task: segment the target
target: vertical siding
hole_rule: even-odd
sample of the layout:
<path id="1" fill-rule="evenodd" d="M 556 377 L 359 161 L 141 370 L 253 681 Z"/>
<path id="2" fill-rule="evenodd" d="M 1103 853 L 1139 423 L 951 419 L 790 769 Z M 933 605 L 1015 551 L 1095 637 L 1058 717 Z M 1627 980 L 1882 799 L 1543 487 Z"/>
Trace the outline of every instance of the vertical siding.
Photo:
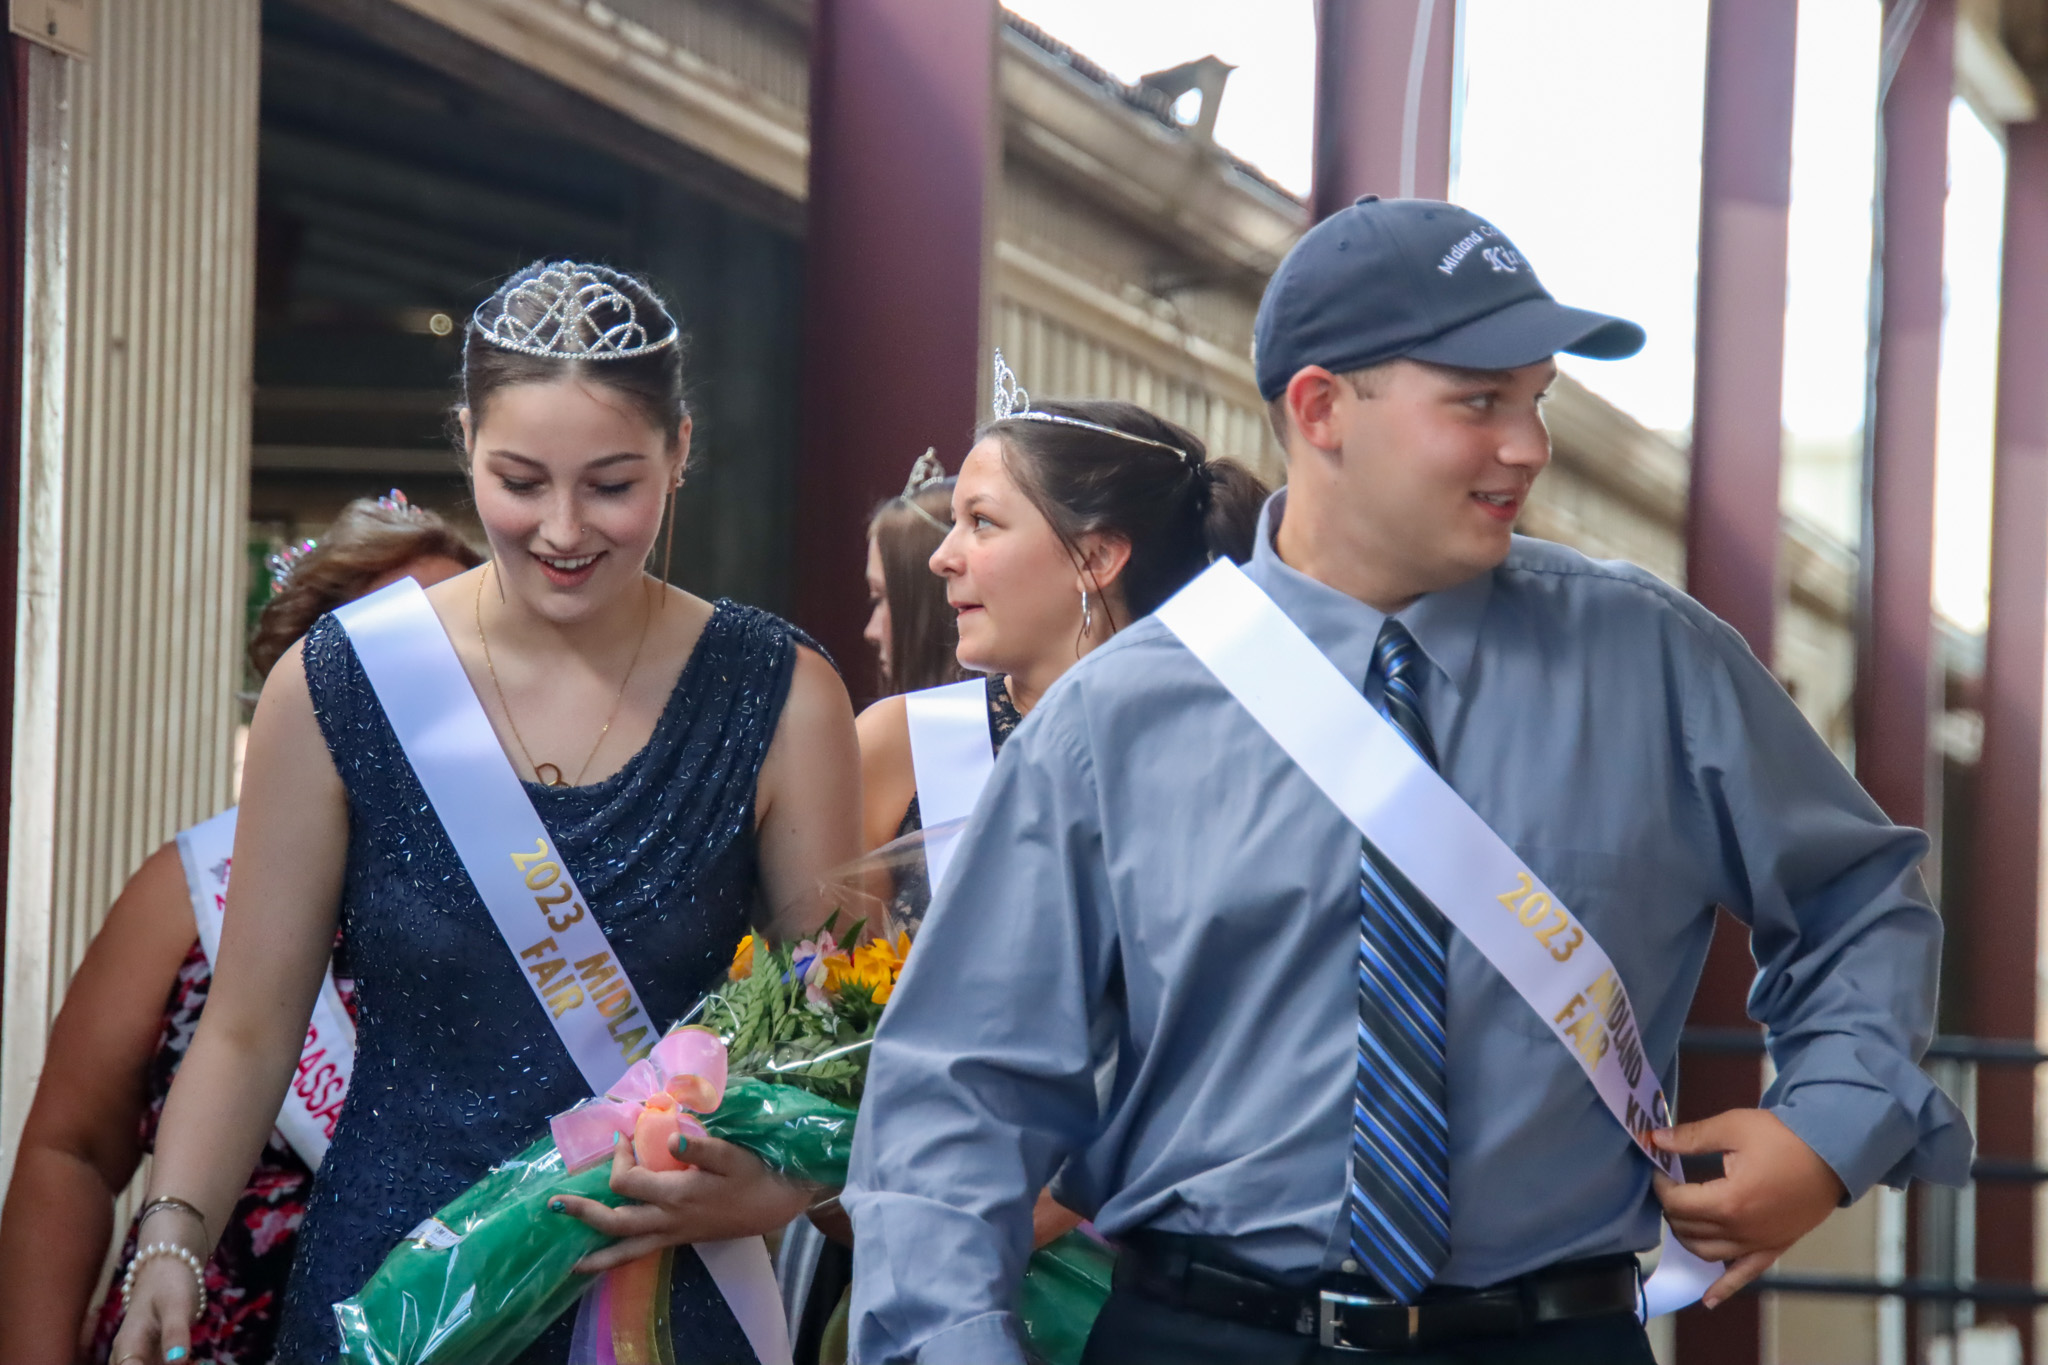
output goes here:
<path id="1" fill-rule="evenodd" d="M 1113 398 L 1137 403 L 1191 430 L 1205 442 L 1211 456 L 1236 458 L 1275 485 L 1284 479 L 1284 467 L 1263 408 L 1217 394 L 1200 382 L 1167 372 L 1108 341 L 1065 323 L 1013 297 L 1002 297 L 996 307 L 995 343 L 1031 394 L 1044 398 Z M 1245 364 L 1248 389 L 1250 363 Z"/>
<path id="2" fill-rule="evenodd" d="M 29 316 L 27 391 L 39 395 L 25 421 L 19 668 L 5 1019 L 0 1021 L 0 1167 L 6 1166 L 35 1081 L 48 1021 L 107 907 L 140 860 L 177 829 L 222 808 L 230 798 L 249 436 L 259 25 L 259 0 L 103 0 L 90 62 L 38 61 L 30 102 L 47 101 L 56 126 L 35 129 L 30 212 L 38 225 L 62 224 L 64 250 L 32 248 L 30 291 L 50 306 Z"/>

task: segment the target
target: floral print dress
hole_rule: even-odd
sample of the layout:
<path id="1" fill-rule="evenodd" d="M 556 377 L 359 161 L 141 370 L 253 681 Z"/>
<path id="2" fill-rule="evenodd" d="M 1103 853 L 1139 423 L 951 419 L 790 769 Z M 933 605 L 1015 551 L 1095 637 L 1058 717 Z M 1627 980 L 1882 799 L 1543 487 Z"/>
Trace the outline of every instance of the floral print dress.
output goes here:
<path id="1" fill-rule="evenodd" d="M 219 1365 L 266 1365 L 272 1358 L 284 1290 L 314 1173 L 274 1129 L 206 1268 L 207 1307 L 191 1332 L 192 1360 Z M 160 1036 L 145 1079 L 147 1098 L 140 1134 L 144 1151 L 153 1151 L 162 1112 L 174 1077 L 190 1045 L 209 992 L 211 975 L 206 957 L 196 940 L 178 973 L 166 1003 Z M 95 1365 L 107 1365 L 122 1315 L 119 1287 L 138 1246 L 137 1228 L 131 1224 L 97 1322 L 89 1360 Z M 352 1019 L 355 1014 L 354 982 L 337 977 L 336 985 Z"/>

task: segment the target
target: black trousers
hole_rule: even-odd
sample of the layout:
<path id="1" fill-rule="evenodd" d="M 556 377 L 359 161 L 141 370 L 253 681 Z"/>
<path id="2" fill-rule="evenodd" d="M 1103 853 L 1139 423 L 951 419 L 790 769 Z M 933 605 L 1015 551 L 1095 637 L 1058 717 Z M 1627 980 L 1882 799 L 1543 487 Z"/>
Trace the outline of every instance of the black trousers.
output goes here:
<path id="1" fill-rule="evenodd" d="M 1495 1337 L 1420 1352 L 1368 1353 L 1323 1348 L 1312 1338 L 1258 1328 L 1162 1305 L 1117 1288 L 1094 1325 L 1081 1365 L 1367 1365 L 1371 1362 L 1406 1365 L 1655 1365 L 1644 1328 L 1629 1314 L 1548 1325 L 1515 1337 Z"/>

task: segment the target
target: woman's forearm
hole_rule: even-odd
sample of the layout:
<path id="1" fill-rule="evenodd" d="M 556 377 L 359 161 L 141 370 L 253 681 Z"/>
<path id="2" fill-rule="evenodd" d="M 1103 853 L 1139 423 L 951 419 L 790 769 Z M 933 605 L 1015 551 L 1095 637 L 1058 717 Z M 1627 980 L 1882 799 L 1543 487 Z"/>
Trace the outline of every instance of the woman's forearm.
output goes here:
<path id="1" fill-rule="evenodd" d="M 35 1144 L 20 1149 L 0 1226 L 0 1342 L 6 1343 L 6 1360 L 24 1365 L 72 1365 L 77 1360 L 81 1329 L 111 1240 L 114 1197 L 103 1174 L 85 1157 Z"/>
<path id="2" fill-rule="evenodd" d="M 263 1150 L 299 1056 L 303 1025 L 294 1031 L 283 1026 L 237 1031 L 216 1020 L 211 1006 L 199 1027 L 169 1095 L 157 1136 L 149 1189 L 151 1197 L 171 1195 L 200 1207 L 206 1217 L 206 1246 L 193 1248 L 205 1254 L 219 1238 Z M 171 1231 L 170 1216 L 166 1216 L 165 1231 Z"/>

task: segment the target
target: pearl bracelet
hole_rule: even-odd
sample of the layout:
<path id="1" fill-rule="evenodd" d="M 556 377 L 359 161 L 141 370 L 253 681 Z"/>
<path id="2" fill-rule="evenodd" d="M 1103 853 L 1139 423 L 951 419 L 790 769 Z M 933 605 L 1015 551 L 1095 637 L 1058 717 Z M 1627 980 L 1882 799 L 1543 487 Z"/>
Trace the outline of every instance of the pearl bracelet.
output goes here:
<path id="1" fill-rule="evenodd" d="M 207 1298 L 203 1261 L 189 1249 L 173 1242 L 159 1241 L 141 1247 L 129 1265 L 122 1283 L 121 1291 L 124 1307 L 131 1302 L 137 1273 L 145 1262 L 158 1257 L 173 1257 L 185 1263 L 194 1275 L 198 1294 L 198 1303 L 192 1316 L 195 1321 L 205 1310 Z"/>

